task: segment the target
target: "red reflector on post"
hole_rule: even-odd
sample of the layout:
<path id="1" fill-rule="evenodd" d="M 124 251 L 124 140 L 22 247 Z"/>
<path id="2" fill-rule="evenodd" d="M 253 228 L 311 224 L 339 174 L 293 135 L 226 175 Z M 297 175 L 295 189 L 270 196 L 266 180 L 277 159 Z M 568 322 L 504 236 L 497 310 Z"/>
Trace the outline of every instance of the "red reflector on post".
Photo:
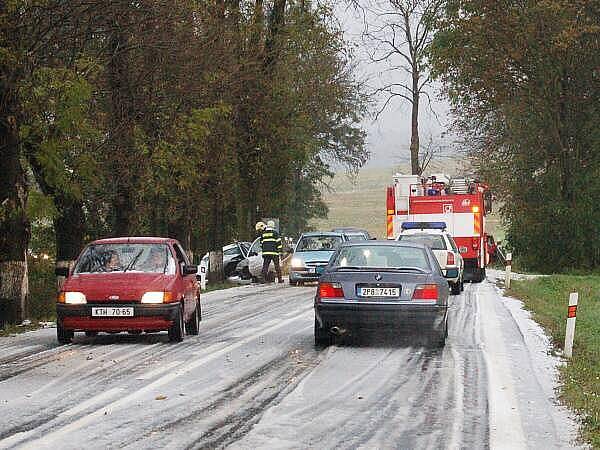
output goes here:
<path id="1" fill-rule="evenodd" d="M 448 252 L 447 257 L 447 265 L 454 265 L 455 263 L 455 258 L 454 253 L 450 252 Z"/>
<path id="2" fill-rule="evenodd" d="M 424 285 L 418 285 L 415 289 L 412 296 L 412 300 L 431 300 L 436 301 L 438 297 L 438 289 L 436 284 L 428 284 Z"/>
<path id="3" fill-rule="evenodd" d="M 568 318 L 575 318 L 576 316 L 577 309 L 577 305 L 571 305 L 573 306 L 568 306 Z"/>
<path id="4" fill-rule="evenodd" d="M 318 290 L 320 298 L 343 298 L 344 296 L 343 289 L 339 283 L 328 283 L 319 283 L 319 287 Z"/>

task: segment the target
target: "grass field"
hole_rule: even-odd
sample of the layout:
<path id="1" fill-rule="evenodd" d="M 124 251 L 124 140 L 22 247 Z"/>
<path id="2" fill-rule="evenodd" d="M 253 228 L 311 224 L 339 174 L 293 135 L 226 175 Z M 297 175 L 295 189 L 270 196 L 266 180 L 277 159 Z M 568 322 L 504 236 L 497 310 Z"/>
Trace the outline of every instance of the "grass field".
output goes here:
<path id="1" fill-rule="evenodd" d="M 386 227 L 386 187 L 392 184 L 394 174 L 398 172 L 408 173 L 408 168 L 389 167 L 391 168 L 366 169 L 362 170 L 357 177 L 350 178 L 344 173 L 336 174 L 330 185 L 330 189 L 323 190 L 323 198 L 329 209 L 329 213 L 327 219 L 316 219 L 311 221 L 310 225 L 317 230 L 329 230 L 335 227 L 348 226 L 353 226 L 366 229 L 374 236 L 385 239 Z M 504 231 L 498 214 L 495 212 L 487 217 L 488 231 L 498 240 L 504 239 Z M 444 172 L 443 167 L 436 167 L 435 171 Z M 455 167 L 451 163 L 449 167 Z"/>
<path id="2" fill-rule="evenodd" d="M 509 295 L 523 299 L 527 308 L 532 311 L 536 321 L 543 325 L 553 340 L 556 348 L 563 349 L 568 298 L 570 292 L 579 292 L 579 306 L 578 306 L 573 357 L 561 370 L 561 398 L 570 407 L 582 415 L 583 423 L 582 437 L 594 447 L 600 449 L 600 275 L 577 276 L 569 275 L 554 275 L 537 279 L 513 282 Z"/>
<path id="3" fill-rule="evenodd" d="M 394 171 L 391 167 L 390 169 L 369 169 L 361 171 L 357 177 L 349 178 L 345 173 L 338 173 L 333 179 L 329 190 L 324 190 L 323 194 L 324 200 L 330 210 L 327 219 L 319 219 L 311 221 L 311 226 L 318 230 L 329 230 L 335 227 L 348 226 L 353 226 L 366 229 L 374 236 L 385 238 L 385 221 L 386 207 L 385 202 L 386 186 L 391 184 Z"/>

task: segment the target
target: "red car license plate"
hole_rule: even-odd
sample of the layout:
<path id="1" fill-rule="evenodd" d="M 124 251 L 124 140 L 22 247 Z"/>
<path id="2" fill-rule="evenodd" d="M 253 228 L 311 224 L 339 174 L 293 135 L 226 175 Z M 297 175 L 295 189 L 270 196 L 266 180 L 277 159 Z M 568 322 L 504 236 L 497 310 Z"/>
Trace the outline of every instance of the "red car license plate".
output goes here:
<path id="1" fill-rule="evenodd" d="M 130 307 L 92 307 L 92 317 L 130 317 L 134 316 L 134 308 Z"/>

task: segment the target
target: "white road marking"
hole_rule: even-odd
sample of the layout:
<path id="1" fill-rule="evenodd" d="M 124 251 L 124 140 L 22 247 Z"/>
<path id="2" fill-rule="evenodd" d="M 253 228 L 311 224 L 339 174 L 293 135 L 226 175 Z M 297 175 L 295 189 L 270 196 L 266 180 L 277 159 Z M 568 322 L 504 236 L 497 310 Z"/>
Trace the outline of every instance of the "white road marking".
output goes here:
<path id="1" fill-rule="evenodd" d="M 514 450 L 527 448 L 520 415 L 518 401 L 515 394 L 513 377 L 511 371 L 504 339 L 498 323 L 498 318 L 489 299 L 479 293 L 481 284 L 473 294 L 478 304 L 483 317 L 481 324 L 483 329 L 484 343 L 483 353 L 487 368 L 490 439 L 490 446 L 491 450 L 500 449 Z"/>

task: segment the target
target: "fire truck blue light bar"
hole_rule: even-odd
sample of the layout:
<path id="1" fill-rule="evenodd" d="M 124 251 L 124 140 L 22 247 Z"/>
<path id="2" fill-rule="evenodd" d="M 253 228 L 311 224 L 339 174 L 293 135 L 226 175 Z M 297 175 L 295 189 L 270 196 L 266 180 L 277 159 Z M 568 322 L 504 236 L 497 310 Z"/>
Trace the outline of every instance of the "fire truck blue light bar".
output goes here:
<path id="1" fill-rule="evenodd" d="M 402 230 L 421 229 L 436 229 L 443 230 L 447 228 L 446 222 L 403 222 L 401 226 Z"/>

